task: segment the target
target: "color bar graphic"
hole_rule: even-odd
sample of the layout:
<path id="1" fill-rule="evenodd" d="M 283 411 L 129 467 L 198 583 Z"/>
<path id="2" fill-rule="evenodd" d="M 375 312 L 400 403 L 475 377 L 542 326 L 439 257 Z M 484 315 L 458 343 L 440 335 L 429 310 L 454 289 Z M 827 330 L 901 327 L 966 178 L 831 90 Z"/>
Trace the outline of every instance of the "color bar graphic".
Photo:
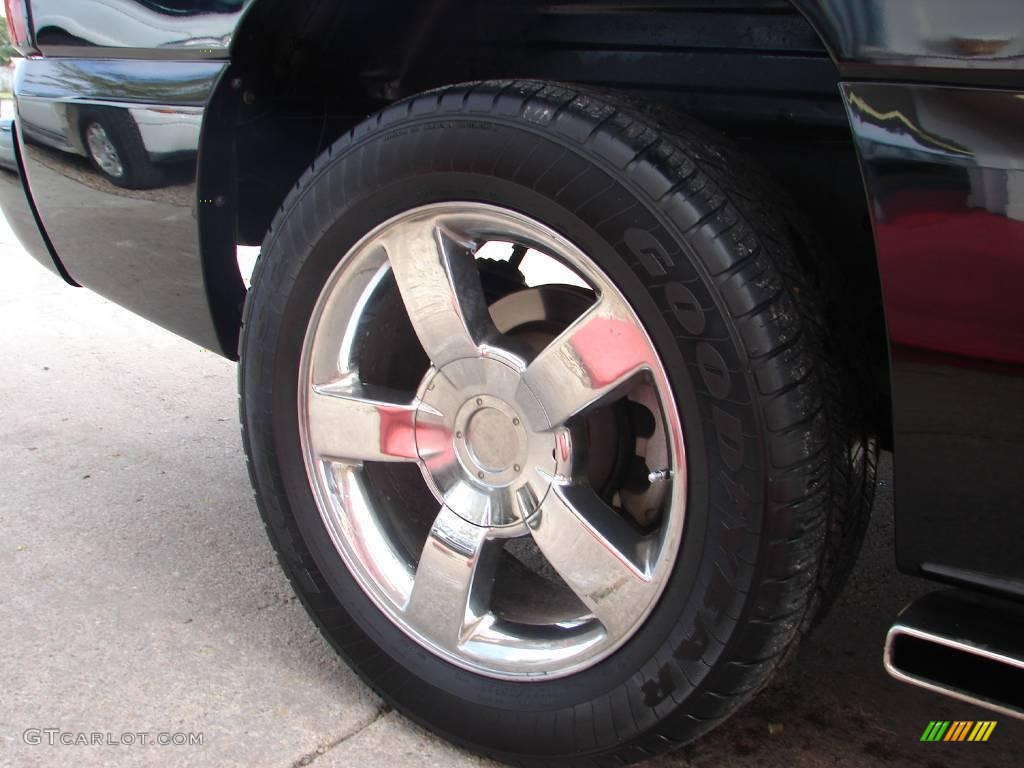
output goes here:
<path id="1" fill-rule="evenodd" d="M 981 742 L 988 741 L 998 721 L 930 721 L 919 741 L 935 742 L 939 741 L 950 742 L 959 742 L 968 741 Z"/>

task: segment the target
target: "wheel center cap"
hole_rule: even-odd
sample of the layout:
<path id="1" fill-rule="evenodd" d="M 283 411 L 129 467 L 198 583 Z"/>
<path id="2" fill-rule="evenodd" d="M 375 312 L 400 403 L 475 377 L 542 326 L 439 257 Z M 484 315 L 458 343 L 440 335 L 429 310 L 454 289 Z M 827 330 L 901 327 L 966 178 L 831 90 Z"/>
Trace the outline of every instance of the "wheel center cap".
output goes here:
<path id="1" fill-rule="evenodd" d="M 515 406 L 498 397 L 485 394 L 470 396 L 454 416 L 454 449 L 463 469 L 482 483 L 494 487 L 511 483 L 529 462 L 530 434 Z"/>
<path id="2" fill-rule="evenodd" d="M 521 526 L 538 508 L 558 470 L 555 447 L 568 445 L 568 435 L 535 429 L 531 425 L 544 423 L 542 407 L 514 367 L 489 357 L 458 360 L 428 373 L 418 392 L 421 404 L 416 413 L 416 445 L 425 478 L 437 498 L 470 523 L 491 527 Z"/>
<path id="3" fill-rule="evenodd" d="M 515 443 L 505 438 L 513 429 L 513 420 L 497 408 L 484 407 L 474 412 L 467 423 L 465 436 L 470 455 L 484 470 L 497 471 L 508 468 L 517 454 Z"/>

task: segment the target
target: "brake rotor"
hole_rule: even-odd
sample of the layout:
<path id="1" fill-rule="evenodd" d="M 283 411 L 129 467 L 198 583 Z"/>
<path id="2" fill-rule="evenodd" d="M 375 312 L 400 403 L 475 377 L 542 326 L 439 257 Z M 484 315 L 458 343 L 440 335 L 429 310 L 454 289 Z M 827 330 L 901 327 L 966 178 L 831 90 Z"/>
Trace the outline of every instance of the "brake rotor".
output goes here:
<path id="1" fill-rule="evenodd" d="M 589 435 L 587 458 L 588 475 L 593 487 L 640 526 L 645 529 L 657 522 L 668 485 L 660 480 L 666 475 L 658 471 L 668 467 L 668 446 L 656 391 L 649 383 L 637 382 L 617 407 L 597 409 L 586 418 L 586 430 Z M 593 304 L 593 294 L 587 290 L 565 285 L 543 285 L 510 293 L 490 305 L 490 314 L 499 332 L 515 337 L 538 353 Z"/>

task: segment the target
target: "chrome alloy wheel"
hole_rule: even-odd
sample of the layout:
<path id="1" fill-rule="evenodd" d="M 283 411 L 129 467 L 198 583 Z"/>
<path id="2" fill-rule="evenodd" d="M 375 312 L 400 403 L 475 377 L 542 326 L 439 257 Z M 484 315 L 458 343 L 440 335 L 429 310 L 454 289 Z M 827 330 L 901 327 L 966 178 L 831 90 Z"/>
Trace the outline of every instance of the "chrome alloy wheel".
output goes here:
<path id="1" fill-rule="evenodd" d="M 298 387 L 299 430 L 305 466 L 322 519 L 342 560 L 375 605 L 410 638 L 449 662 L 481 674 L 506 679 L 551 678 L 571 674 L 599 662 L 625 643 L 648 617 L 672 573 L 682 537 L 686 487 L 682 426 L 663 366 L 647 334 L 622 294 L 582 251 L 545 225 L 512 211 L 476 202 L 432 204 L 405 212 L 374 228 L 341 259 L 314 306 L 301 352 Z M 511 312 L 497 307 L 543 305 L 542 293 L 523 291 L 518 302 L 486 300 L 477 255 L 490 243 L 508 244 L 553 259 L 587 285 L 582 312 L 538 343 Z M 367 354 L 394 355 L 393 349 L 375 349 L 374 327 L 384 295 L 396 293 L 429 363 L 414 392 L 365 378 L 359 366 Z M 652 426 L 638 434 L 606 433 L 665 464 L 624 473 L 630 481 L 618 489 L 593 479 L 602 451 L 599 413 L 628 401 L 631 408 L 647 408 Z M 374 465 L 399 462 L 417 465 L 429 495 L 428 530 L 412 546 L 398 531 L 412 514 L 374 484 Z M 646 518 L 631 513 L 630 501 L 640 499 L 656 513 Z"/>
<path id="2" fill-rule="evenodd" d="M 86 130 L 86 138 L 91 155 L 103 171 L 115 178 L 120 178 L 124 173 L 124 168 L 118 152 L 103 126 L 96 122 L 92 122 Z"/>

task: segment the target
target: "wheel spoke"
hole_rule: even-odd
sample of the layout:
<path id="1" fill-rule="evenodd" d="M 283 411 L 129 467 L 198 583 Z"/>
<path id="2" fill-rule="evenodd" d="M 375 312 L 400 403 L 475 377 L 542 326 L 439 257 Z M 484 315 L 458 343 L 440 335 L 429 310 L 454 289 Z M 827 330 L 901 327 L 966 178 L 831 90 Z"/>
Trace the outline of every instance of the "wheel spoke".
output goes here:
<path id="1" fill-rule="evenodd" d="M 352 462 L 373 461 L 414 461 L 417 457 L 414 423 L 415 406 L 389 390 L 364 388 L 342 381 L 310 387 L 308 400 L 309 437 L 312 448 L 319 456 Z"/>
<path id="2" fill-rule="evenodd" d="M 610 635 L 616 636 L 629 631 L 649 603 L 650 591 L 653 587 L 645 563 L 643 539 L 588 486 L 566 486 L 555 484 L 551 488 L 539 510 L 529 523 L 535 541 L 543 554 L 568 585 L 601 622 Z"/>
<path id="3" fill-rule="evenodd" d="M 433 216 L 411 220 L 392 227 L 383 241 L 397 284 L 414 329 L 429 358 L 438 368 L 456 359 L 479 356 L 479 346 L 496 335 L 483 292 L 471 246 Z"/>
<path id="4" fill-rule="evenodd" d="M 474 626 L 487 616 L 494 568 L 500 546 L 488 538 L 491 529 L 469 523 L 443 506 L 430 531 L 420 557 L 411 594 L 405 609 L 405 615 L 412 625 L 425 636 L 449 649 L 455 649 L 470 635 Z"/>
<path id="5" fill-rule="evenodd" d="M 657 357 L 645 333 L 622 301 L 605 295 L 534 358 L 525 371 L 523 381 L 540 398 L 545 411 L 546 428 L 564 424 L 567 420 L 612 395 L 638 371 L 658 366 Z"/>

